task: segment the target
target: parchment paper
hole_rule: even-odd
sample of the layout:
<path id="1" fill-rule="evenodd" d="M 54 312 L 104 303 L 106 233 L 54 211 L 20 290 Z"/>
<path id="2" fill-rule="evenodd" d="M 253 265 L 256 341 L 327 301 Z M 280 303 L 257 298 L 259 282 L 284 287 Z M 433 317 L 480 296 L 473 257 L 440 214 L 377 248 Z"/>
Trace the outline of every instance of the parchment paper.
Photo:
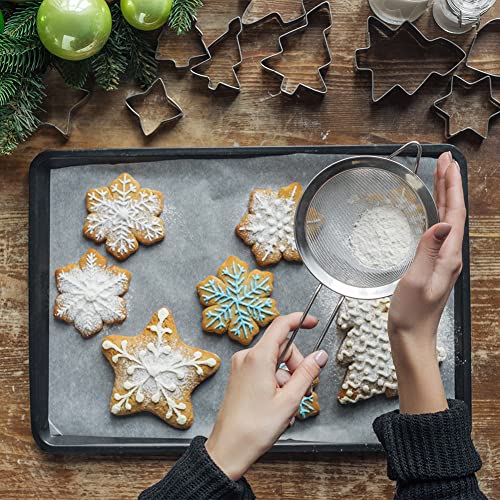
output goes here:
<path id="1" fill-rule="evenodd" d="M 201 307 L 195 288 L 198 282 L 216 272 L 221 263 L 232 253 L 246 261 L 252 269 L 257 267 L 251 250 L 234 234 L 234 228 L 246 212 L 250 191 L 255 188 L 278 188 L 298 180 L 304 187 L 316 173 L 343 156 L 297 154 L 293 155 L 242 159 L 178 160 L 126 165 L 92 165 L 51 170 L 51 267 L 50 300 L 53 305 L 57 293 L 54 276 L 55 269 L 77 261 L 92 246 L 108 258 L 108 264 L 118 264 L 132 273 L 130 289 L 126 295 L 128 318 L 122 325 L 108 327 L 91 339 L 84 340 L 74 327 L 51 317 L 50 326 L 49 420 L 53 434 L 88 436 L 170 438 L 180 439 L 209 434 L 222 399 L 229 372 L 231 355 L 243 347 L 227 337 L 204 333 L 201 329 Z M 113 370 L 101 353 L 101 341 L 108 334 L 136 336 L 147 325 L 153 313 L 165 304 L 172 311 L 181 337 L 186 343 L 217 353 L 222 359 L 221 368 L 215 376 L 201 384 L 192 396 L 196 420 L 190 430 L 175 430 L 153 415 L 146 413 L 124 417 L 114 417 L 108 409 L 114 378 Z M 88 189 L 106 186 L 123 171 L 129 172 L 145 187 L 162 191 L 165 196 L 165 208 L 162 216 L 166 229 L 166 240 L 150 247 L 141 246 L 136 253 L 121 264 L 105 251 L 104 245 L 99 246 L 82 236 L 82 228 L 86 217 L 85 194 Z M 397 407 L 397 401 L 380 396 L 353 405 L 341 406 L 336 399 L 345 371 L 336 364 L 335 357 L 342 336 L 332 328 L 323 345 L 330 354 L 330 361 L 321 376 L 317 390 L 321 407 L 321 415 L 298 423 L 281 438 L 340 444 L 377 443 L 371 424 L 375 417 Z M 317 284 L 304 266 L 283 261 L 271 269 L 275 276 L 274 297 L 281 313 L 300 311 L 305 307 Z M 447 350 L 447 357 L 441 368 L 447 396 L 454 397 L 454 339 L 453 296 L 446 309 L 439 332 L 439 342 Z M 329 290 L 324 288 L 312 312 L 324 323 L 337 299 Z M 299 333 L 297 344 L 308 354 L 321 330 L 318 329 Z M 431 189 L 435 159 L 423 158 L 419 172 Z"/>

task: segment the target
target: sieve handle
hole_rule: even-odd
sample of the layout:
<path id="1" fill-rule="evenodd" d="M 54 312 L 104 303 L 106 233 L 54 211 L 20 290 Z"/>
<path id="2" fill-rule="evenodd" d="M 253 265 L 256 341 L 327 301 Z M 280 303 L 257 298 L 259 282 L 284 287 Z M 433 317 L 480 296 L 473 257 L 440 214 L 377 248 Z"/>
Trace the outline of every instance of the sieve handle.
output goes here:
<path id="1" fill-rule="evenodd" d="M 322 343 L 324 339 L 340 308 L 345 299 L 345 296 L 341 296 L 338 301 L 337 304 L 331 314 L 328 321 L 319 338 L 312 352 L 316 352 L 318 350 Z"/>
<path id="2" fill-rule="evenodd" d="M 285 348 L 278 360 L 277 367 L 278 369 L 285 358 L 293 343 L 293 342 L 305 319 L 316 299 L 323 286 L 322 284 L 319 284 L 309 302 L 305 309 L 301 318 L 299 324 L 292 334 L 289 338 Z"/>
<path id="3" fill-rule="evenodd" d="M 413 171 L 416 175 L 417 173 L 422 155 L 422 148 L 421 144 L 417 141 L 410 141 L 398 149 L 387 158 L 392 159 L 407 149 L 411 146 L 416 146 L 417 150 L 417 153 L 415 163 L 413 170 Z"/>

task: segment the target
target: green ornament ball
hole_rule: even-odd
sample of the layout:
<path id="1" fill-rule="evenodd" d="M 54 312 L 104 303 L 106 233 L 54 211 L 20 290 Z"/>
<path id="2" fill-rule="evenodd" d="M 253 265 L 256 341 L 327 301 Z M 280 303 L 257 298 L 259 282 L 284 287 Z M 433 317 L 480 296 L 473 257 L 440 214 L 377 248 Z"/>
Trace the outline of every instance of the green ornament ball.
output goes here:
<path id="1" fill-rule="evenodd" d="M 139 30 L 148 31 L 154 30 L 159 28 L 165 24 L 170 14 L 173 0 L 121 0 L 120 5 L 123 16 L 128 23 Z"/>
<path id="2" fill-rule="evenodd" d="M 37 29 L 40 39 L 47 50 L 60 58 L 72 61 L 78 61 L 91 57 L 101 50 L 110 36 L 112 23 L 110 10 L 105 0 L 44 0 L 39 9 L 37 17 Z"/>
<path id="3" fill-rule="evenodd" d="M 4 25 L 4 18 L 2 13 L 0 10 L 0 34 L 3 33 Z"/>

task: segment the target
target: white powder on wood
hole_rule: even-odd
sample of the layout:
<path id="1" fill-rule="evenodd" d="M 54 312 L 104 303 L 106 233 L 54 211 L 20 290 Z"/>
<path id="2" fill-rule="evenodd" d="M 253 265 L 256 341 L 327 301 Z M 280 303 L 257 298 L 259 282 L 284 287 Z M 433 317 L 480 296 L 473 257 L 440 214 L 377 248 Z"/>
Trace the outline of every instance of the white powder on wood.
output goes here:
<path id="1" fill-rule="evenodd" d="M 412 247 L 413 237 L 407 218 L 401 210 L 390 206 L 380 206 L 365 210 L 354 225 L 349 241 L 353 254 L 360 263 L 367 267 L 382 270 L 393 268 L 401 264 L 407 257 Z"/>

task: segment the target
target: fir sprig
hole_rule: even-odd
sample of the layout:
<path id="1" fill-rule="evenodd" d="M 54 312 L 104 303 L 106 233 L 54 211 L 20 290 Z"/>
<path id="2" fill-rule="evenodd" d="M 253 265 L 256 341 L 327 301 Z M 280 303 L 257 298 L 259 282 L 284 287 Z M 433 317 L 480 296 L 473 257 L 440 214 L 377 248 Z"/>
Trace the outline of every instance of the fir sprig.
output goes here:
<path id="1" fill-rule="evenodd" d="M 0 106 L 7 104 L 15 95 L 21 87 L 21 78 L 19 74 L 15 73 L 8 73 L 0 75 Z"/>
<path id="2" fill-rule="evenodd" d="M 42 0 L 32 0 L 27 2 L 23 3 L 22 8 L 18 8 L 14 10 L 6 22 L 4 29 L 4 34 L 11 38 L 18 39 L 22 39 L 28 37 L 32 37 L 37 34 L 36 23 L 37 14 Z"/>
<path id="3" fill-rule="evenodd" d="M 156 53 L 155 40 L 147 37 L 141 32 L 127 24 L 127 32 L 129 56 L 130 61 L 129 70 L 132 76 L 137 83 L 143 87 L 149 86 L 156 79 L 158 71 L 158 62 L 155 58 Z"/>
<path id="4" fill-rule="evenodd" d="M 4 33 L 0 35 L 0 74 L 11 73 L 19 71 L 24 74 L 36 71 L 47 66 L 49 59 L 49 54 L 41 43 L 38 37 L 34 35 L 29 37 L 18 39 L 14 39 Z"/>
<path id="5" fill-rule="evenodd" d="M 203 0 L 174 0 L 169 18 L 169 26 L 179 35 L 190 30 L 194 19 L 196 18 L 197 9 L 203 6 Z"/>

